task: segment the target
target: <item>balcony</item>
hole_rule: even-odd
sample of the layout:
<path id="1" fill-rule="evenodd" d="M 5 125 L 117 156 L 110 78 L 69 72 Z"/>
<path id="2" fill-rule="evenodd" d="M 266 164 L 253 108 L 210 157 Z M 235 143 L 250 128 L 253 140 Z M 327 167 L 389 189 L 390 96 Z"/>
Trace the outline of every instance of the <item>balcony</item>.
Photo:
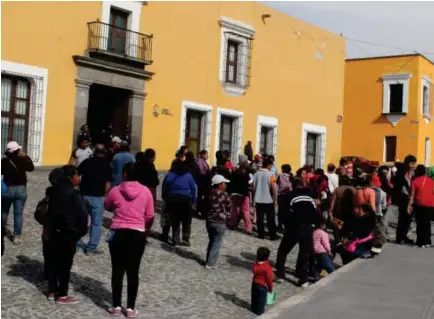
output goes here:
<path id="1" fill-rule="evenodd" d="M 87 50 L 90 55 L 97 55 L 98 58 L 113 60 L 121 63 L 126 62 L 130 64 L 141 66 L 152 64 L 152 42 L 153 36 L 140 33 L 98 21 L 88 22 L 88 45 Z"/>

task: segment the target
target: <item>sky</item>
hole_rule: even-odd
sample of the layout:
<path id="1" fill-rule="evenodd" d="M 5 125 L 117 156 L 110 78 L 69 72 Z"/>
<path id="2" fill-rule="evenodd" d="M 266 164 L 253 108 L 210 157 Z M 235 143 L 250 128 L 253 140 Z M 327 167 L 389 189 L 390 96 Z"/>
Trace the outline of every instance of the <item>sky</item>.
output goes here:
<path id="1" fill-rule="evenodd" d="M 356 58 L 373 56 L 406 54 L 418 52 L 423 54 L 434 62 L 434 1 L 419 2 L 330 2 L 302 1 L 298 2 L 292 1 L 279 2 L 267 1 L 265 4 L 292 16 L 338 34 L 342 34 L 346 37 L 352 39 L 347 41 L 347 58 Z M 376 44 L 367 44 L 362 41 Z"/>

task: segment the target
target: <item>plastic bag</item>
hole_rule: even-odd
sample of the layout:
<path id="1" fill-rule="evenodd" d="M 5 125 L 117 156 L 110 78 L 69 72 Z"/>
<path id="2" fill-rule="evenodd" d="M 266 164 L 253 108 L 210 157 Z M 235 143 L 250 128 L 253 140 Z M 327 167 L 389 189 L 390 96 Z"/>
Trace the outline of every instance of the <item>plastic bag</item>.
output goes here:
<path id="1" fill-rule="evenodd" d="M 274 305 L 276 302 L 276 292 L 274 289 L 273 292 L 269 293 L 267 293 L 267 305 Z"/>

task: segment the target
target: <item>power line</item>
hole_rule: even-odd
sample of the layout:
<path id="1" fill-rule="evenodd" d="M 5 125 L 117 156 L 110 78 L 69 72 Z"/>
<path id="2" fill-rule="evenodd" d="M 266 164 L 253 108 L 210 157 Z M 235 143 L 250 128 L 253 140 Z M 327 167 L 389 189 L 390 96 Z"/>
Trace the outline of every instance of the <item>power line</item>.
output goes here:
<path id="1" fill-rule="evenodd" d="M 430 55 L 434 55 L 434 52 L 430 52 L 414 50 L 406 48 L 399 47 L 395 47 L 390 45 L 385 44 L 381 44 L 363 40 L 347 37 L 342 34 L 342 35 L 346 40 L 356 42 L 365 44 L 370 45 L 384 47 L 402 51 L 406 51 L 409 52 L 409 51 L 417 53 Z"/>

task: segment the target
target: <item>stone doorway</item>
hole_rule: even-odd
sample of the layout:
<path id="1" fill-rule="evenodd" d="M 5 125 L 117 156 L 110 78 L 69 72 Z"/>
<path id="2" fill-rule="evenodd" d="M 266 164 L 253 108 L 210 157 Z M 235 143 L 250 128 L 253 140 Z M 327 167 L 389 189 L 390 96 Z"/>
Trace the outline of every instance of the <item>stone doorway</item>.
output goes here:
<path id="1" fill-rule="evenodd" d="M 91 84 L 89 92 L 89 100 L 87 118 L 87 123 L 89 127 L 90 133 L 93 138 L 94 142 L 103 142 L 101 132 L 107 128 L 112 123 L 112 135 L 122 137 L 124 131 L 124 127 L 128 124 L 129 100 L 132 92 L 128 90 L 111 87 L 97 84 Z"/>

